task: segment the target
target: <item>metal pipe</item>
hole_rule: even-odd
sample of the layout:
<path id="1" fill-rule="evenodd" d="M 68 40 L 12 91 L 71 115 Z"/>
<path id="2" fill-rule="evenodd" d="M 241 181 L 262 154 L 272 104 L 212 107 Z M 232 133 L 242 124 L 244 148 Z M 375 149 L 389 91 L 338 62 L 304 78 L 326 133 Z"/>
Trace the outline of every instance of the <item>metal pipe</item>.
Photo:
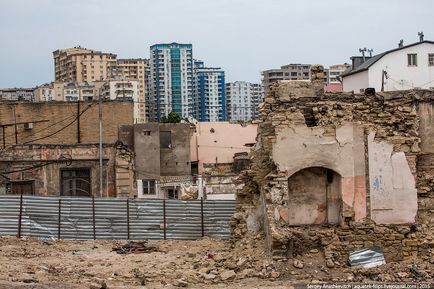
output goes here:
<path id="1" fill-rule="evenodd" d="M 130 237 L 130 222 L 129 218 L 130 220 L 129 204 L 129 198 L 127 198 L 127 238 L 129 241 Z"/>
<path id="2" fill-rule="evenodd" d="M 22 220 L 23 203 L 23 195 L 21 192 L 20 199 L 20 205 L 19 212 L 18 229 L 18 235 L 17 233 L 18 238 L 21 238 L 21 234 Z"/>
<path id="3" fill-rule="evenodd" d="M 164 240 L 166 240 L 166 201 L 167 200 L 163 199 L 163 228 Z"/>
<path id="4" fill-rule="evenodd" d="M 201 226 L 202 238 L 203 238 L 205 234 L 204 233 L 204 212 L 203 197 L 201 197 Z"/>
<path id="5" fill-rule="evenodd" d="M 96 240 L 96 228 L 95 211 L 95 198 L 96 197 L 92 196 L 92 206 L 93 222 L 93 239 Z"/>
<path id="6" fill-rule="evenodd" d="M 61 199 L 59 199 L 58 202 L 58 238 L 56 239 L 60 240 L 61 234 Z"/>

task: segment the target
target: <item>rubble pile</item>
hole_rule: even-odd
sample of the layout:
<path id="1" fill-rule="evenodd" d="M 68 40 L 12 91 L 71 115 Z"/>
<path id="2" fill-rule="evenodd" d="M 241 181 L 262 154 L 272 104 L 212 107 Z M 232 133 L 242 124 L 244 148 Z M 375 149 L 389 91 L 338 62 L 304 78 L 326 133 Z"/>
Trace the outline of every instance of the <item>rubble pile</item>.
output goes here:
<path id="1" fill-rule="evenodd" d="M 366 95 L 356 95 L 352 93 L 344 93 L 327 95 L 318 91 L 323 74 L 321 66 L 313 66 L 312 82 L 301 81 L 281 82 L 274 84 L 259 109 L 259 119 L 253 122 L 258 124 L 257 148 L 252 152 L 250 169 L 242 173 L 237 180 L 245 185 L 237 192 L 238 210 L 231 221 L 232 234 L 235 241 L 248 237 L 250 232 L 264 231 L 268 250 L 276 257 L 289 258 L 299 258 L 313 250 L 319 250 L 323 252 L 326 267 L 345 267 L 346 258 L 351 251 L 373 245 L 383 247 L 387 261 L 400 261 L 415 258 L 433 263 L 434 245 L 434 229 L 431 221 L 434 216 L 434 154 L 421 152 L 420 117 L 418 109 L 425 104 L 432 106 L 434 99 L 434 91 L 419 90 L 373 93 L 368 90 Z M 393 153 L 400 152 L 404 153 L 412 173 L 415 177 L 418 194 L 418 209 L 416 224 L 390 225 L 378 225 L 369 220 L 369 191 L 366 199 L 368 215 L 363 222 L 353 222 L 350 210 L 344 207 L 344 220 L 338 225 L 287 226 L 284 221 L 288 217 L 284 211 L 279 211 L 279 206 L 286 204 L 285 193 L 288 187 L 288 175 L 277 168 L 272 153 L 273 147 L 276 143 L 278 132 L 293 126 L 322 127 L 325 136 L 335 134 L 336 128 L 345 123 L 351 123 L 362 127 L 366 140 L 370 133 L 375 132 L 375 141 L 385 141 L 393 145 Z M 281 216 L 276 219 L 276 209 Z"/>
<path id="2" fill-rule="evenodd" d="M 278 257 L 270 258 L 264 248 L 262 235 L 256 235 L 251 238 L 241 240 L 233 247 L 230 242 L 206 239 L 194 241 L 149 241 L 146 246 L 158 247 L 157 251 L 140 254 L 118 254 L 111 249 L 123 246 L 119 241 L 57 241 L 48 246 L 41 240 L 33 239 L 21 240 L 11 237 L 0 237 L 0 265 L 2 269 L 0 273 L 0 288 L 23 288 L 23 283 L 32 288 L 140 288 L 171 288 L 175 287 L 200 288 L 256 288 L 260 285 L 266 288 L 290 288 L 297 283 L 308 283 L 320 281 L 332 281 L 339 282 L 352 281 L 356 282 L 377 281 L 416 281 L 425 280 L 434 274 L 434 267 L 430 264 L 421 262 L 389 263 L 380 267 L 368 269 L 348 267 L 343 268 L 336 262 L 325 261 L 323 249 L 311 249 L 294 258 Z"/>

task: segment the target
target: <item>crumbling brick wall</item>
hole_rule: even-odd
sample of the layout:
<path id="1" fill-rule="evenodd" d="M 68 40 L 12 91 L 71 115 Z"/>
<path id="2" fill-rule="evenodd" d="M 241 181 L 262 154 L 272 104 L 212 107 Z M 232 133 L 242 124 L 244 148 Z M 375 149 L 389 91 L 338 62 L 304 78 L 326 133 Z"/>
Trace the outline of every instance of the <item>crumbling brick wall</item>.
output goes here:
<path id="1" fill-rule="evenodd" d="M 433 230 L 429 220 L 433 218 L 433 152 L 427 149 L 421 148 L 421 143 L 428 147 L 432 146 L 430 130 L 421 135 L 421 120 L 425 119 L 418 110 L 421 106 L 432 107 L 434 102 L 434 92 L 420 90 L 379 93 L 368 95 L 341 94 L 327 95 L 320 92 L 321 66 L 313 66 L 312 82 L 299 81 L 281 82 L 273 86 L 259 110 L 257 145 L 251 156 L 252 163 L 250 169 L 242 174 L 238 181 L 245 186 L 237 192 L 238 210 L 231 222 L 234 239 L 242 238 L 247 232 L 260 228 L 265 232 L 270 252 L 275 255 L 293 256 L 313 248 L 323 247 L 326 258 L 333 260 L 339 264 L 352 250 L 370 245 L 380 245 L 385 249 L 386 257 L 390 260 L 399 260 L 403 258 L 417 255 L 427 259 L 432 254 L 434 245 Z M 335 138 L 340 147 L 347 143 L 354 148 L 352 160 L 355 164 L 346 171 L 356 170 L 346 179 L 351 181 L 350 190 L 353 195 L 347 201 L 343 195 L 342 221 L 339 225 L 324 224 L 320 225 L 289 226 L 285 219 L 290 217 L 285 209 L 285 202 L 288 198 L 288 178 L 295 172 L 288 172 L 287 168 L 282 169 L 281 160 L 275 158 L 284 155 L 275 153 L 277 147 L 297 141 L 293 139 L 285 142 L 284 138 L 290 135 L 282 132 L 301 130 L 314 135 L 316 130 L 321 132 L 316 139 L 323 140 L 324 153 L 307 157 L 310 166 L 330 167 L 339 173 L 345 170 L 345 163 L 341 160 L 328 160 L 331 154 L 327 155 L 331 144 L 324 140 Z M 403 180 L 401 196 L 411 198 L 416 197 L 415 186 L 419 192 L 414 202 L 414 209 L 408 207 L 411 202 L 395 200 L 393 193 L 390 197 L 393 202 L 395 213 L 382 212 L 377 203 L 379 194 L 373 190 L 374 186 L 373 168 L 380 167 L 372 153 L 375 149 L 386 151 L 390 149 L 390 158 L 403 165 L 414 177 L 401 177 Z M 343 137 L 343 142 L 339 141 L 339 131 L 346 127 L 353 127 L 352 138 Z M 414 220 L 404 223 L 396 214 L 401 209 L 406 210 L 403 220 Z M 351 151 L 346 155 L 351 157 Z"/>

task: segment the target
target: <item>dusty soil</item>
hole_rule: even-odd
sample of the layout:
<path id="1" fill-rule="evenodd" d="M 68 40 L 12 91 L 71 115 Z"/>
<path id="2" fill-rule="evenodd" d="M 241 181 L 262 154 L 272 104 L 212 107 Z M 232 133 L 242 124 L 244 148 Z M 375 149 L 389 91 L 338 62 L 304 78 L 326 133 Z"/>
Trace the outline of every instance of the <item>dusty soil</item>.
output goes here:
<path id="1" fill-rule="evenodd" d="M 231 242 L 205 239 L 194 241 L 149 241 L 146 245 L 157 249 L 152 252 L 122 255 L 112 251 L 112 247 L 118 247 L 127 243 L 118 241 L 46 241 L 33 239 L 21 240 L 14 237 L 0 237 L 0 289 L 30 289 L 123 288 L 171 288 L 176 287 L 205 288 L 292 288 L 295 284 L 326 281 L 331 282 L 374 282 L 423 281 L 434 280 L 434 264 L 425 264 L 412 261 L 396 264 L 392 263 L 371 269 L 360 269 L 350 268 L 343 264 L 335 264 L 331 269 L 326 263 L 320 251 L 314 250 L 296 259 L 288 259 L 274 260 L 270 259 L 264 249 L 263 238 L 259 237 L 239 242 L 235 246 Z"/>

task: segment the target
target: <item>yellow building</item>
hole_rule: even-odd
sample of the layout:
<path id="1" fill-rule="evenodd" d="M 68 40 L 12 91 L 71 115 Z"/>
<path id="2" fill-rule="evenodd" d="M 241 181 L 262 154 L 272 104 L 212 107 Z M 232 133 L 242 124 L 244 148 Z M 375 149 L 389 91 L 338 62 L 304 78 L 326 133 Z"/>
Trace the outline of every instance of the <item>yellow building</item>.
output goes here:
<path id="1" fill-rule="evenodd" d="M 145 84 L 147 60 L 143 59 L 118 59 L 116 54 L 102 52 L 77 46 L 79 47 L 64 49 L 60 49 L 53 52 L 54 63 L 55 67 L 55 82 L 88 83 L 94 83 L 99 81 L 116 80 L 134 80 L 138 81 L 139 96 L 136 103 L 139 109 L 139 113 L 136 119 L 136 123 L 143 123 L 146 119 L 145 96 L 146 87 Z M 56 95 L 55 99 L 64 98 Z M 58 88 L 56 91 L 60 91 Z"/>
<path id="2" fill-rule="evenodd" d="M 55 81 L 64 82 L 93 82 L 110 78 L 111 65 L 116 64 L 116 55 L 111 53 L 106 53 L 84 48 L 79 46 L 74 48 L 60 49 L 53 52 L 54 63 L 55 67 Z"/>
<path id="3" fill-rule="evenodd" d="M 136 119 L 138 123 L 144 123 L 146 118 L 145 101 L 145 95 L 146 87 L 145 89 L 146 81 L 145 83 L 146 72 L 147 60 L 143 59 L 117 59 L 116 64 L 111 67 L 111 75 L 112 79 L 138 80 L 139 86 L 139 91 L 138 106 L 140 113 L 138 119 Z"/>

